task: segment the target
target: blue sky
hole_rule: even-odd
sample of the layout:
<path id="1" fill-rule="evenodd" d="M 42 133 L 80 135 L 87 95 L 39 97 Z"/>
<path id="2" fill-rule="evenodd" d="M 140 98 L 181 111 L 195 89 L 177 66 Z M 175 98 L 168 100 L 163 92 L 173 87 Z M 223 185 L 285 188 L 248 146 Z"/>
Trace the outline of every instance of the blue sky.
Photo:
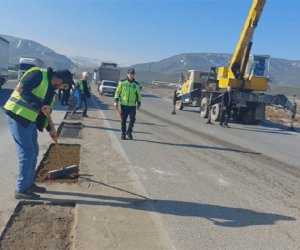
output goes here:
<path id="1" fill-rule="evenodd" d="M 60 53 L 70 56 L 82 56 L 104 60 L 115 61 L 122 64 L 130 64 L 160 60 L 167 57 L 182 53 L 205 52 L 216 52 L 233 53 L 253 0 L 133 0 L 10 0 L 0 0 L 0 33 L 30 39 L 41 43 Z M 267 0 L 263 15 L 256 30 L 252 52 L 258 54 L 268 54 L 275 57 L 300 60 L 300 13 L 300 0 Z"/>

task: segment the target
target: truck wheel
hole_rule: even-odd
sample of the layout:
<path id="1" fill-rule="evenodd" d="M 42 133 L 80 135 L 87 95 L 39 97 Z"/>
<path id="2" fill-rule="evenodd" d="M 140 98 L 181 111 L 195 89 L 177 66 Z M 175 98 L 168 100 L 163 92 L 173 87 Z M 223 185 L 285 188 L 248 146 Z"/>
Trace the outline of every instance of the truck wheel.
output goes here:
<path id="1" fill-rule="evenodd" d="M 244 113 L 242 116 L 242 121 L 246 124 L 254 124 L 256 123 L 255 114 L 249 113 Z"/>
<path id="2" fill-rule="evenodd" d="M 219 119 L 220 115 L 220 105 L 218 104 L 214 104 L 211 108 L 211 109 L 210 113 L 211 111 L 210 117 L 212 121 L 217 121 Z"/>
<path id="3" fill-rule="evenodd" d="M 203 98 L 202 99 L 200 105 L 200 117 L 203 118 L 207 118 L 208 116 L 208 99 L 209 98 L 205 97 Z"/>
<path id="4" fill-rule="evenodd" d="M 184 107 L 181 100 L 177 100 L 179 101 L 176 101 L 176 107 L 175 105 L 176 109 L 177 110 L 183 110 Z"/>

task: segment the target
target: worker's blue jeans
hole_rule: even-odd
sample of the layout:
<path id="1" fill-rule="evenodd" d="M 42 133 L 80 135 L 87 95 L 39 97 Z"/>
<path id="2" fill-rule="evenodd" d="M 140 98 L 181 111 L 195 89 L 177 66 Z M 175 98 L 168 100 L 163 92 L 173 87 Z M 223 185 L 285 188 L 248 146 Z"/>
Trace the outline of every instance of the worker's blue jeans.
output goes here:
<path id="1" fill-rule="evenodd" d="M 17 148 L 18 157 L 19 161 L 19 173 L 16 187 L 16 191 L 21 192 L 25 191 L 33 184 L 35 176 L 35 170 L 37 162 L 37 158 L 39 153 L 38 139 L 37 128 L 35 123 L 30 123 L 28 127 L 24 127 L 18 123 L 13 119 L 11 117 L 7 116 L 9 127 Z"/>
<path id="2" fill-rule="evenodd" d="M 83 107 L 83 115 L 87 115 L 87 108 L 88 110 L 87 103 L 87 97 L 85 95 L 81 95 L 75 107 L 74 108 L 73 112 L 75 112 L 82 107 Z"/>

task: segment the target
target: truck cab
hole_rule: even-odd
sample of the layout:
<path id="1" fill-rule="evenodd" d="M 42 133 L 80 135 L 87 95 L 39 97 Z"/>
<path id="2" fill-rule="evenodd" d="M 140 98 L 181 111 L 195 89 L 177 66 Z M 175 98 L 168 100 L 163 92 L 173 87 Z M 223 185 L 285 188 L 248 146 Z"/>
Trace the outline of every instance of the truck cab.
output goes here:
<path id="1" fill-rule="evenodd" d="M 198 94 L 196 94 L 202 90 L 202 89 L 206 87 L 207 79 L 209 75 L 209 72 L 205 71 L 193 70 L 188 70 L 186 74 L 186 80 L 182 79 L 183 83 L 179 84 L 178 90 L 176 91 L 176 95 L 179 96 L 186 95 L 186 99 L 178 101 L 176 105 L 178 110 L 179 109 L 181 110 L 186 106 L 196 107 L 200 105 L 199 104 L 200 99 Z"/>
<path id="2" fill-rule="evenodd" d="M 39 68 L 45 67 L 45 65 L 43 61 L 37 58 L 31 57 L 25 57 L 21 56 L 19 60 L 19 63 L 18 68 L 19 66 L 18 73 L 18 79 L 20 80 L 22 76 L 25 72 L 33 67 L 41 67 Z"/>

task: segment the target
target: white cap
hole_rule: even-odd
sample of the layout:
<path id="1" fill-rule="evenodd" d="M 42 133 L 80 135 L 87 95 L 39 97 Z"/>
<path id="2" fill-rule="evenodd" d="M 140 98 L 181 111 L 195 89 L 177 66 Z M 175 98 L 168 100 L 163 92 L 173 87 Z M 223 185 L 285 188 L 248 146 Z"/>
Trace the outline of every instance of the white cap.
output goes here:
<path id="1" fill-rule="evenodd" d="M 83 72 L 82 75 L 84 77 L 88 77 L 89 76 L 88 72 Z"/>

